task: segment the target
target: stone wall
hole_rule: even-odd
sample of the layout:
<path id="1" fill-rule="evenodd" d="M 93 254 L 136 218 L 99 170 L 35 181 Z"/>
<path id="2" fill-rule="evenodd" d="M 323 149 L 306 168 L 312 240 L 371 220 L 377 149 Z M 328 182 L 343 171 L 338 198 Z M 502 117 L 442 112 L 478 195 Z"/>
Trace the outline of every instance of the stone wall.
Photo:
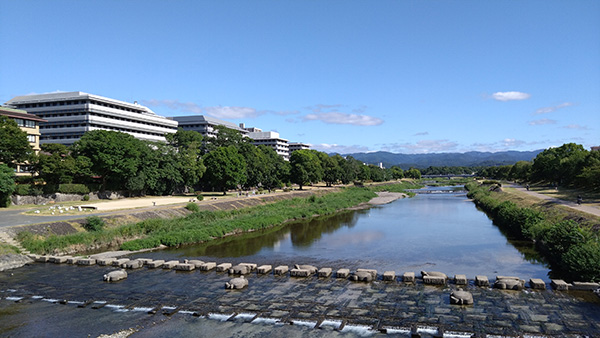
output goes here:
<path id="1" fill-rule="evenodd" d="M 29 204 L 42 205 L 50 203 L 57 203 L 75 201 L 82 201 L 84 195 L 74 194 L 55 193 L 53 194 L 47 194 L 36 196 L 11 195 L 11 203 L 14 205 L 22 205 Z M 111 200 L 115 199 L 119 199 L 127 197 L 123 192 L 106 191 L 104 192 L 94 192 L 88 194 L 90 201 L 103 199 L 107 199 Z"/>

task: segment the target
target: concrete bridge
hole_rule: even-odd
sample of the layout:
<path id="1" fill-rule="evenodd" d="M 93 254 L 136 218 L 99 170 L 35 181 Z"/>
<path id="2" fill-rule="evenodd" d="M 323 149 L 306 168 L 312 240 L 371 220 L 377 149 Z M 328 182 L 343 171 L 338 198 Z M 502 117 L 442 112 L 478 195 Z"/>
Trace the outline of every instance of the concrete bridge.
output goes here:
<path id="1" fill-rule="evenodd" d="M 467 191 L 463 189 L 457 190 L 441 190 L 443 189 L 437 190 L 433 190 L 413 189 L 407 189 L 406 192 L 411 192 L 417 194 L 463 194 L 467 193 Z"/>

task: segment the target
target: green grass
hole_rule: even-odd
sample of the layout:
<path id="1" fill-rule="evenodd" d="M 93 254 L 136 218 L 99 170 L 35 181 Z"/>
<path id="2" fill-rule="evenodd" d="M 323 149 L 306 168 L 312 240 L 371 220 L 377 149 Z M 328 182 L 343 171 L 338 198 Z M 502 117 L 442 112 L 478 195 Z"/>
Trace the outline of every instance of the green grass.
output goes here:
<path id="1" fill-rule="evenodd" d="M 376 196 L 375 191 L 401 191 L 405 189 L 419 187 L 410 182 L 402 182 L 398 184 L 382 185 L 365 188 L 348 187 L 322 195 L 314 195 L 307 198 L 295 198 L 247 208 L 224 211 L 197 211 L 185 217 L 170 219 L 150 219 L 137 223 L 91 232 L 81 232 L 74 234 L 59 236 L 40 237 L 26 232 L 20 233 L 18 237 L 24 247 L 34 253 L 52 253 L 76 246 L 85 247 L 95 246 L 108 247 L 113 246 L 117 243 L 124 242 L 119 246 L 125 250 L 136 250 L 155 247 L 161 244 L 172 247 L 186 244 L 199 243 L 222 237 L 228 234 L 268 228 L 290 221 L 304 219 L 309 219 L 318 215 L 330 215 L 346 208 L 352 207 L 369 200 Z"/>
<path id="2" fill-rule="evenodd" d="M 0 257 L 1 255 L 14 254 L 19 254 L 20 252 L 20 250 L 16 247 L 11 245 L 0 243 Z"/>

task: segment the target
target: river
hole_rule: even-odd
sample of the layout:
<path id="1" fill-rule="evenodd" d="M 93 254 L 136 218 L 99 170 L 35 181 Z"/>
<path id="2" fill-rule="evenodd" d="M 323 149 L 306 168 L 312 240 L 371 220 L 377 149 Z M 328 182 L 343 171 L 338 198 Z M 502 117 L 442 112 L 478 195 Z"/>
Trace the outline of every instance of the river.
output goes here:
<path id="1" fill-rule="evenodd" d="M 466 332 L 554 334 L 600 333 L 600 327 L 589 322 L 600 322 L 600 308 L 597 299 L 585 293 L 529 292 L 508 292 L 468 286 L 476 299 L 476 306 L 464 308 L 448 305 L 448 288 L 378 281 L 370 284 L 357 284 L 346 280 L 314 278 L 303 279 L 256 275 L 249 276 L 250 286 L 242 291 L 225 291 L 222 285 L 231 278 L 224 273 L 206 272 L 177 272 L 170 270 L 144 268 L 129 272 L 129 278 L 119 283 L 102 283 L 102 275 L 114 268 L 97 266 L 87 267 L 36 263 L 20 269 L 0 273 L 0 334 L 10 336 L 95 336 L 129 328 L 140 330 L 132 336 L 189 336 L 202 331 L 201 336 L 349 336 L 381 334 L 383 326 L 401 333 L 414 324 L 440 326 Z M 476 275 L 486 275 L 493 279 L 497 275 L 517 276 L 522 279 L 541 278 L 548 282 L 551 271 L 533 250 L 531 243 L 509 240 L 464 194 L 422 194 L 385 205 L 222 239 L 205 244 L 152 252 L 131 256 L 155 259 L 198 259 L 206 261 L 279 265 L 312 264 L 318 267 L 377 269 L 380 275 L 385 271 L 395 271 L 397 275 L 410 271 L 435 270 L 449 275 L 464 274 L 471 280 Z M 310 327 L 316 325 L 326 327 L 320 331 Z M 291 321 L 297 325 L 282 325 Z M 147 314 L 152 308 L 156 314 Z"/>

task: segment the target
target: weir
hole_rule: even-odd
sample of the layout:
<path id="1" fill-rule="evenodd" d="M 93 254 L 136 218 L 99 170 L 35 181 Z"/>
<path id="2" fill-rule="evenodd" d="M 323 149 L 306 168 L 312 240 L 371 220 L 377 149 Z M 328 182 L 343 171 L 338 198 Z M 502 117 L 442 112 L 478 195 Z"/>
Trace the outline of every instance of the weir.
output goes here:
<path id="1" fill-rule="evenodd" d="M 466 285 L 459 285 L 452 279 L 440 285 L 426 285 L 421 277 L 405 284 L 400 276 L 385 282 L 381 273 L 371 282 L 352 282 L 350 278 L 320 277 L 315 273 L 309 277 L 297 278 L 253 271 L 245 275 L 250 284 L 242 290 L 224 290 L 224 283 L 232 278 L 227 272 L 205 271 L 177 271 L 173 269 L 129 269 L 127 279 L 115 283 L 103 282 L 102 275 L 115 269 L 111 266 L 93 266 L 45 263 L 35 263 L 14 271 L 14 276 L 0 279 L 0 296 L 3 301 L 24 302 L 49 302 L 61 306 L 77 306 L 81 311 L 107 309 L 114 312 L 142 311 L 152 315 L 172 316 L 179 314 L 230 321 L 259 322 L 269 321 L 275 324 L 305 325 L 315 328 L 326 326 L 343 332 L 344 328 L 361 327 L 372 333 L 389 333 L 428 337 L 433 336 L 454 336 L 469 337 L 483 334 L 516 335 L 525 333 L 550 336 L 579 335 L 600 335 L 600 306 L 596 296 L 590 291 L 556 291 L 549 287 L 544 290 L 534 290 L 529 285 L 519 292 L 477 286 L 474 279 L 469 279 Z M 471 293 L 474 299 L 474 305 L 450 305 L 450 293 L 460 288 Z M 27 280 L 30 273 L 40 278 L 34 284 Z"/>

